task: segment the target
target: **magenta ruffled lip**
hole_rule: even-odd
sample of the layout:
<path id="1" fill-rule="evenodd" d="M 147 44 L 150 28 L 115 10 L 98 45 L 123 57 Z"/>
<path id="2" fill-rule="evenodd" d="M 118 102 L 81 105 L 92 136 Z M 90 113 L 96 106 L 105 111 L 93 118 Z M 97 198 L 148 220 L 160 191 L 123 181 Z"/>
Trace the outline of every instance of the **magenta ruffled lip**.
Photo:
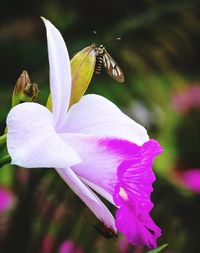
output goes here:
<path id="1" fill-rule="evenodd" d="M 116 213 L 116 227 L 121 233 L 125 234 L 130 243 L 137 245 L 146 245 L 151 248 L 155 248 L 157 246 L 156 242 L 157 238 L 161 235 L 161 231 L 159 227 L 155 224 L 149 214 L 149 213 L 153 207 L 153 204 L 150 199 L 150 195 L 153 190 L 152 184 L 155 180 L 155 176 L 152 170 L 152 163 L 156 156 L 162 152 L 162 148 L 160 147 L 159 143 L 151 139 L 138 149 L 138 152 L 134 152 L 133 159 L 126 160 L 122 162 L 118 168 L 118 183 L 115 187 L 113 198 L 115 203 L 119 208 Z"/>

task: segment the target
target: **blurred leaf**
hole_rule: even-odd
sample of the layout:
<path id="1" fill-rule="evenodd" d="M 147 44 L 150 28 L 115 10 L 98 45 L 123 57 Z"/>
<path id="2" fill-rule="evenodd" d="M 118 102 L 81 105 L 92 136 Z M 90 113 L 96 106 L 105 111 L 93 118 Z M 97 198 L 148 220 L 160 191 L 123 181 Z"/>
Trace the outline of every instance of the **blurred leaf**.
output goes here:
<path id="1" fill-rule="evenodd" d="M 10 163 L 11 159 L 9 155 L 7 155 L 0 158 L 0 167 L 1 167 L 9 163 Z"/>
<path id="2" fill-rule="evenodd" d="M 158 253 L 162 251 L 162 250 L 168 246 L 168 244 L 165 244 L 153 250 L 146 252 L 149 253 Z"/>

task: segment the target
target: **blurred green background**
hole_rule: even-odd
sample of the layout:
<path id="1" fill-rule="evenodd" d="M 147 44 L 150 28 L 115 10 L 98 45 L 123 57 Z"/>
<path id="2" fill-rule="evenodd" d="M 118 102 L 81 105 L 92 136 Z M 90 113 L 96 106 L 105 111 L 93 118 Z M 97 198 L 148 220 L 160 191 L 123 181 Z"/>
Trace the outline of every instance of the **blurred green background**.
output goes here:
<path id="1" fill-rule="evenodd" d="M 155 204 L 152 214 L 156 222 L 162 229 L 162 236 L 158 241 L 159 245 L 166 243 L 170 244 L 165 252 L 172 253 L 196 253 L 200 252 L 199 240 L 200 236 L 200 156 L 199 152 L 200 130 L 200 63 L 199 59 L 200 47 L 200 1 L 167 0 L 152 0 L 94 1 L 90 0 L 80 1 L 62 1 L 44 0 L 39 2 L 31 0 L 27 1 L 20 0 L 16 1 L 0 1 L 0 131 L 4 133 L 6 116 L 10 109 L 12 92 L 16 81 L 23 69 L 27 70 L 32 81 L 38 84 L 41 91 L 37 102 L 45 104 L 49 93 L 48 64 L 45 28 L 39 16 L 45 16 L 61 31 L 65 40 L 71 57 L 83 48 L 93 43 L 101 44 L 117 37 L 122 37 L 122 41 L 111 43 L 107 46 L 107 50 L 123 70 L 126 80 L 124 84 L 118 84 L 103 71 L 100 76 L 94 76 L 87 92 L 103 95 L 115 103 L 128 115 L 146 127 L 151 138 L 157 139 L 164 148 L 164 152 L 156 161 L 154 167 L 157 177 L 152 198 Z M 33 253 L 68 253 L 79 252 L 111 253 L 115 252 L 128 253 L 138 253 L 147 252 L 146 248 L 129 246 L 122 238 L 115 240 L 108 240 L 102 237 L 93 227 L 97 222 L 94 216 L 65 184 L 53 169 L 40 169 L 28 170 L 7 165 L 0 169 L 0 191 L 6 193 L 10 200 L 9 204 L 5 210 L 0 211 L 0 253 L 7 253 Z M 61 251 L 61 244 L 67 240 L 72 246 L 71 251 Z M 97 31 L 97 36 L 94 35 L 93 30 Z"/>

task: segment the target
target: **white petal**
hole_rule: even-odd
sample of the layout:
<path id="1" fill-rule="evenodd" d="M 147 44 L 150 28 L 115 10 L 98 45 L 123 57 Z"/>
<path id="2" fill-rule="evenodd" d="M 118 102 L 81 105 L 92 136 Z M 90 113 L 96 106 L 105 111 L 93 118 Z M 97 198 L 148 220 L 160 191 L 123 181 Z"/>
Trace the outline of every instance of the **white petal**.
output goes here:
<path id="1" fill-rule="evenodd" d="M 117 106 L 105 98 L 101 96 L 97 95 L 86 95 L 76 104 L 71 107 L 68 113 L 67 120 L 62 126 L 62 132 L 82 133 L 100 136 L 118 137 L 123 138 L 140 145 L 149 140 L 146 129 L 131 119 L 123 113 L 120 110 Z"/>
<path id="2" fill-rule="evenodd" d="M 122 156 L 119 153 L 109 149 L 100 143 L 105 139 L 97 137 L 81 134 L 60 134 L 60 137 L 78 153 L 81 158 L 83 162 L 76 166 L 70 168 L 82 179 L 86 180 L 84 182 L 104 197 L 112 203 L 114 203 L 112 199 L 112 195 L 114 190 L 113 188 L 117 183 L 117 168 L 119 164 L 122 160 Z M 103 189 L 103 191 L 100 190 Z"/>
<path id="3" fill-rule="evenodd" d="M 88 180 L 83 177 L 79 176 L 82 181 L 92 189 L 96 192 L 98 193 L 108 201 L 112 204 L 115 205 L 113 198 L 113 196 L 107 191 L 103 188 L 97 184 Z M 73 166 L 73 170 L 76 171 L 77 167 L 75 166 Z M 87 167 L 83 166 L 85 167 L 81 167 L 85 169 Z M 79 174 L 78 172 L 77 174 Z"/>
<path id="4" fill-rule="evenodd" d="M 70 168 L 66 168 L 68 169 L 56 169 L 59 174 L 63 179 L 69 186 L 81 199 L 91 210 L 96 216 L 99 220 L 103 222 L 107 227 L 112 228 L 116 231 L 114 218 L 110 212 L 100 199 L 88 188 Z"/>
<path id="5" fill-rule="evenodd" d="M 48 54 L 49 58 L 50 74 L 50 84 L 52 99 L 52 104 L 55 121 L 57 127 L 67 112 L 69 104 L 70 97 L 71 91 L 71 74 L 70 61 L 67 49 L 64 41 L 61 34 L 53 24 L 49 21 L 43 18 L 46 28 L 47 32 Z"/>
<path id="6" fill-rule="evenodd" d="M 29 168 L 42 167 L 68 167 L 81 162 L 80 158 L 76 152 L 72 148 L 62 141 L 55 131 L 53 124 L 53 120 L 52 113 L 45 107 L 35 103 L 23 103 L 13 108 L 8 115 L 7 120 L 8 134 L 7 139 L 7 143 L 8 151 L 12 159 L 12 163 L 17 165 Z"/>

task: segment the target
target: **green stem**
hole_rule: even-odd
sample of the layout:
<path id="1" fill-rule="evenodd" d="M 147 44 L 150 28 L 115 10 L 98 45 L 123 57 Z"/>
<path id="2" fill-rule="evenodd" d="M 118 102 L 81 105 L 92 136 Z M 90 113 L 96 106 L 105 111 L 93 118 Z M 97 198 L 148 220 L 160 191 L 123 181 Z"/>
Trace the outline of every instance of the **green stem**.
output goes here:
<path id="1" fill-rule="evenodd" d="M 11 159 L 9 155 L 6 155 L 0 158 L 0 167 L 2 167 L 2 166 L 11 162 Z"/>
<path id="2" fill-rule="evenodd" d="M 0 136 L 0 146 L 6 143 L 7 135 L 8 134 L 3 134 L 5 135 Z"/>
<path id="3" fill-rule="evenodd" d="M 3 156 L 3 152 L 6 148 L 7 134 L 3 134 L 5 135 L 0 136 L 0 154 L 1 152 L 0 158 L 2 154 Z"/>

